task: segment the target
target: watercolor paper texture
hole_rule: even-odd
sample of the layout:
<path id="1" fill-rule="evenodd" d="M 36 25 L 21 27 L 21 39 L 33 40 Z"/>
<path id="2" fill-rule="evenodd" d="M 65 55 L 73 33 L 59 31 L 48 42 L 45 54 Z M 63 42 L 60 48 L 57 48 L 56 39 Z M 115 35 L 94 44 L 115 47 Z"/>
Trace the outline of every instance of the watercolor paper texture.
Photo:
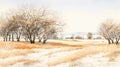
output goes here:
<path id="1" fill-rule="evenodd" d="M 120 63 L 120 46 L 119 42 L 120 38 L 120 0 L 0 0 L 0 67 L 119 67 Z"/>

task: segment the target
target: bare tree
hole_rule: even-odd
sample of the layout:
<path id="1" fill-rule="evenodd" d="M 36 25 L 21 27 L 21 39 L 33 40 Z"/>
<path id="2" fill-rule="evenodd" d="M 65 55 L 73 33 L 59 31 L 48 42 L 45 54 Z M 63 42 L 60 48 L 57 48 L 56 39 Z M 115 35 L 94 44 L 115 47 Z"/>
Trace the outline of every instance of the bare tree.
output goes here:
<path id="1" fill-rule="evenodd" d="M 120 26 L 117 24 L 110 21 L 109 22 L 105 22 L 101 23 L 99 30 L 99 34 L 101 35 L 106 39 L 107 39 L 109 44 L 114 43 L 118 44 L 120 37 Z"/>
<path id="2" fill-rule="evenodd" d="M 118 43 L 120 39 L 120 25 L 119 24 L 115 24 L 115 26 L 110 30 L 113 31 L 112 34 L 111 38 L 113 38 L 115 42 L 115 44 L 119 44 Z M 112 43 L 114 43 L 113 41 Z"/>
<path id="3" fill-rule="evenodd" d="M 55 35 L 60 31 L 57 31 L 61 28 L 62 28 L 60 24 L 60 22 L 59 24 L 56 18 L 53 18 L 55 17 L 51 14 L 48 13 L 50 12 L 46 9 L 42 8 L 39 9 L 34 7 L 27 6 L 23 7 L 23 6 L 19 8 L 12 11 L 14 12 L 10 13 L 12 14 L 8 16 L 7 21 L 8 22 L 3 28 L 2 30 L 1 28 L 1 35 L 5 37 L 3 38 L 6 38 L 7 41 L 8 36 L 10 41 L 12 39 L 13 42 L 15 37 L 16 37 L 17 41 L 20 41 L 21 36 L 30 41 L 30 43 L 35 43 L 36 38 L 40 39 L 39 40 L 40 43 L 42 38 L 43 39 L 43 43 L 46 43 L 47 39 L 49 39 Z"/>
<path id="4" fill-rule="evenodd" d="M 5 26 L 3 26 L 2 28 L 1 26 L 0 34 L 3 39 L 3 41 L 7 41 L 8 39 L 8 28 L 7 30 Z"/>

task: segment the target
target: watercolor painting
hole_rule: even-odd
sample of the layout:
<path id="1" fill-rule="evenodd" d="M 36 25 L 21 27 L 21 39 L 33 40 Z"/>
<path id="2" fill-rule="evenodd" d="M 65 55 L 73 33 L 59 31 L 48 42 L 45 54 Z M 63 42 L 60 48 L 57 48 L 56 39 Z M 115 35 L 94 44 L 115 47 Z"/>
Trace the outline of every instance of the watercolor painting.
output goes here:
<path id="1" fill-rule="evenodd" d="M 0 0 L 0 67 L 119 67 L 120 63 L 120 9 L 120 0 Z"/>

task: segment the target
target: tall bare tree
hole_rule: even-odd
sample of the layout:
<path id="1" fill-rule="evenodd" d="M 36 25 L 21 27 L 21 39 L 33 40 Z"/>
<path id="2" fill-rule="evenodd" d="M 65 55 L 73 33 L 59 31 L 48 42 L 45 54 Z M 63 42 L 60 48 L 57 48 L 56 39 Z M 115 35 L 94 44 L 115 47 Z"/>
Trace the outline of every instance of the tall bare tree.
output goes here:
<path id="1" fill-rule="evenodd" d="M 100 35 L 101 35 L 106 39 L 107 39 L 109 44 L 114 43 L 118 44 L 120 37 L 120 25 L 112 22 L 110 20 L 109 22 L 105 22 L 101 23 L 100 28 L 99 26 L 99 31 L 98 31 Z"/>
<path id="2" fill-rule="evenodd" d="M 23 6 L 19 8 L 12 11 L 11 15 L 8 16 L 7 20 L 7 24 L 2 27 L 4 28 L 1 28 L 1 35 L 4 36 L 4 37 L 7 42 L 8 36 L 10 41 L 12 39 L 13 42 L 15 37 L 16 37 L 17 41 L 20 41 L 21 36 L 24 37 L 30 41 L 30 43 L 35 43 L 36 38 L 38 38 L 40 42 L 42 38 L 43 39 L 43 43 L 46 43 L 47 39 L 51 38 L 51 37 L 59 32 L 58 29 L 59 28 L 63 28 L 59 26 L 61 26 L 60 23 L 58 23 L 57 19 L 53 17 L 55 16 L 51 14 L 50 14 L 48 10 L 43 8 L 38 8 L 40 9 L 33 7 L 27 6 L 23 7 Z"/>

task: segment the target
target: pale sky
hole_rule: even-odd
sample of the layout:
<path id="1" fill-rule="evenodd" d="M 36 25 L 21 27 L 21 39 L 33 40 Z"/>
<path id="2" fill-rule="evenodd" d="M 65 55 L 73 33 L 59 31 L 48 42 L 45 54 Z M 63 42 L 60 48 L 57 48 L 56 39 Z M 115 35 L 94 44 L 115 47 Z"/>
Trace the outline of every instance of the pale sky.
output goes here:
<path id="1" fill-rule="evenodd" d="M 0 12 L 1 14 L 5 12 L 6 11 L 7 11 L 12 8 L 14 8 L 19 5 L 26 4 L 31 4 L 35 5 L 39 7 L 40 6 L 44 6 L 56 12 L 56 14 L 60 15 L 61 18 L 64 23 L 66 24 L 64 28 L 64 32 L 68 33 L 73 32 L 96 32 L 100 23 L 107 20 L 108 19 L 112 19 L 114 21 L 119 23 L 120 21 L 120 0 L 0 0 Z"/>

